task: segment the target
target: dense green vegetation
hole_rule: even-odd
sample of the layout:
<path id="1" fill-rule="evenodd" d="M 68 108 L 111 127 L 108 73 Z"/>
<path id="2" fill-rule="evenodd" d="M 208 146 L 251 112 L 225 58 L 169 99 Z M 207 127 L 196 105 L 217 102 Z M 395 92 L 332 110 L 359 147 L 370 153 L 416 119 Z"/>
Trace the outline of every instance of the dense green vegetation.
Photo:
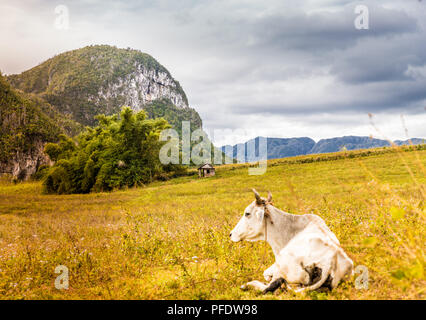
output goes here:
<path id="1" fill-rule="evenodd" d="M 184 174 L 185 170 L 181 165 L 162 165 L 159 159 L 159 151 L 163 143 L 159 141 L 159 133 L 170 126 L 164 118 L 154 119 L 147 119 L 146 113 L 142 111 L 135 113 L 128 107 L 123 107 L 120 116 L 98 116 L 99 125 L 93 128 L 88 128 L 77 137 L 77 143 L 65 136 L 61 136 L 61 141 L 57 144 L 50 143 L 46 145 L 45 151 L 56 164 L 49 170 L 44 181 L 44 192 L 61 194 L 74 193 L 86 193 L 92 191 L 106 191 L 119 188 L 145 184 L 159 178 L 164 179 L 172 175 Z"/>
<path id="2" fill-rule="evenodd" d="M 95 125 L 95 115 L 102 114 L 111 115 L 119 112 L 121 106 L 125 104 L 124 97 L 118 92 L 109 97 L 98 95 L 102 90 L 118 82 L 122 79 L 130 75 L 141 65 L 145 68 L 156 73 L 165 73 L 173 80 L 168 70 L 149 55 L 136 50 L 128 49 L 120 49 L 106 45 L 90 46 L 60 54 L 29 70 L 17 75 L 9 75 L 8 79 L 14 87 L 26 92 L 40 95 L 51 104 L 58 108 L 60 112 L 72 115 L 73 119 L 85 125 Z M 178 81 L 173 79 L 176 93 L 182 96 L 184 101 L 188 104 L 187 98 Z"/>
<path id="3" fill-rule="evenodd" d="M 50 105 L 41 99 L 37 97 L 19 92 L 11 87 L 11 86 L 0 73 L 0 162 L 7 162 L 18 152 L 26 153 L 31 151 L 34 147 L 35 142 L 40 141 L 56 142 L 60 133 L 65 133 L 71 134 L 79 131 L 81 127 L 69 118 L 61 115 Z"/>
<path id="4" fill-rule="evenodd" d="M 163 98 L 165 99 L 156 100 L 144 106 L 144 109 L 147 113 L 149 118 L 164 118 L 171 124 L 172 128 L 176 130 L 182 142 L 182 121 L 190 121 L 190 127 L 191 133 L 198 129 L 202 129 L 202 121 L 198 113 L 192 108 L 179 108 L 173 105 L 170 100 Z M 206 142 L 211 144 L 211 160 L 213 160 L 215 156 L 215 152 L 221 155 L 222 163 L 225 163 L 225 154 L 219 149 L 215 150 L 216 148 L 210 140 Z M 195 145 L 200 143 L 201 140 L 197 141 L 190 141 L 191 149 Z M 192 166 L 197 165 L 192 162 L 189 164 Z M 180 148 L 183 146 L 180 142 Z M 205 162 L 211 162 L 210 160 Z"/>
<path id="5" fill-rule="evenodd" d="M 198 129 L 202 127 L 202 121 L 198 113 L 192 108 L 179 108 L 172 104 L 172 102 L 168 99 L 164 98 L 162 99 L 156 100 L 144 106 L 144 109 L 147 113 L 149 118 L 162 118 L 166 119 L 173 128 L 181 135 L 182 131 L 182 121 L 191 121 L 191 131 Z"/>

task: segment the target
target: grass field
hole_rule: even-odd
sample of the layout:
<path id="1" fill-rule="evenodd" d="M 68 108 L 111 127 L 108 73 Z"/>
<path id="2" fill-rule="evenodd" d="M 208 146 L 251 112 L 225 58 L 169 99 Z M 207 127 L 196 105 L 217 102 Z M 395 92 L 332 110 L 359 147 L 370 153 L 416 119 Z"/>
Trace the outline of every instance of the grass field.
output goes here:
<path id="1" fill-rule="evenodd" d="M 340 159 L 325 161 L 306 161 L 317 156 L 269 161 L 266 175 L 249 177 L 246 166 L 230 165 L 217 168 L 217 176 L 204 180 L 191 176 L 153 184 L 146 187 L 106 193 L 79 195 L 43 195 L 39 181 L 14 184 L 4 181 L 0 183 L 0 298 L 5 299 L 424 299 L 426 287 L 425 272 L 425 218 L 426 150 L 406 152 L 393 152 L 355 157 L 349 156 L 357 153 L 342 153 Z M 248 242 L 232 243 L 227 235 L 241 217 L 244 209 L 254 198 L 251 188 L 255 188 L 263 195 L 270 189 L 276 207 L 295 214 L 314 213 L 322 217 L 341 242 L 342 246 L 357 266 L 362 264 L 369 269 L 369 289 L 355 289 L 355 277 L 332 292 L 312 292 L 305 295 L 288 292 L 265 295 L 239 289 L 240 285 L 254 279 L 263 280 L 262 272 L 274 262 L 271 248 L 263 242 Z M 69 268 L 69 290 L 59 290 L 54 287 L 55 269 L 59 264 Z"/>

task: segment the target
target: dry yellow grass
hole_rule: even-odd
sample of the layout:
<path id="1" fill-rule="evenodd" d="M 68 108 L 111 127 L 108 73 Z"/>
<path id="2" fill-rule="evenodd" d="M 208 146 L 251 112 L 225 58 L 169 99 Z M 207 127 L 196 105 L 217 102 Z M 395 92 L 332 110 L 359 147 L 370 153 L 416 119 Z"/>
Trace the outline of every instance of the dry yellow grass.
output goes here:
<path id="1" fill-rule="evenodd" d="M 249 177 L 246 166 L 234 165 L 219 167 L 214 178 L 202 179 L 186 177 L 129 190 L 85 195 L 42 195 L 40 182 L 29 182 L 15 185 L 4 181 L 0 183 L 0 298 L 5 299 L 423 299 L 425 295 L 425 179 L 426 150 L 407 152 L 393 152 L 356 156 L 350 152 L 340 159 L 325 161 L 312 161 L 276 160 L 270 161 L 266 175 Z M 344 249 L 354 261 L 355 265 L 365 265 L 369 271 L 369 288 L 365 290 L 356 289 L 353 280 L 341 285 L 333 292 L 313 292 L 306 295 L 284 292 L 274 295 L 261 295 L 253 291 L 240 291 L 239 286 L 249 280 L 262 279 L 262 272 L 274 262 L 271 249 L 263 243 L 233 243 L 229 241 L 229 232 L 239 219 L 246 205 L 253 200 L 252 187 L 263 193 L 271 189 L 276 207 L 295 214 L 314 213 L 322 217 L 340 240 Z M 55 269 L 59 265 L 67 265 L 70 275 L 69 290 L 59 290 L 54 287 Z M 312 159 L 318 156 L 296 158 Z"/>

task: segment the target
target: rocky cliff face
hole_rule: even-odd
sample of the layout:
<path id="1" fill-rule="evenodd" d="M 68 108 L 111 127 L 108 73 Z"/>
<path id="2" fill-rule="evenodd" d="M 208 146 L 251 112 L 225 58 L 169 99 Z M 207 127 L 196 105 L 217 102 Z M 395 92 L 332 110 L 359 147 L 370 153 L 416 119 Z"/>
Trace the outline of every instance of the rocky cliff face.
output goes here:
<path id="1" fill-rule="evenodd" d="M 46 143 L 40 139 L 36 139 L 33 143 L 30 149 L 26 151 L 18 150 L 15 153 L 12 158 L 11 158 L 5 162 L 0 162 L 0 174 L 7 174 L 19 180 L 26 180 L 36 173 L 38 168 L 42 165 L 52 165 L 52 163 L 48 156 L 44 152 L 44 147 Z"/>
<path id="2" fill-rule="evenodd" d="M 0 174 L 9 174 L 16 178 L 25 180 L 30 176 L 37 171 L 38 167 L 43 164 L 49 164 L 49 159 L 43 152 L 45 142 L 55 142 L 59 135 L 66 132 L 65 126 L 72 130 L 73 123 L 64 121 L 64 117 L 59 115 L 52 110 L 50 105 L 37 98 L 32 98 L 12 88 L 0 73 Z"/>
<path id="3" fill-rule="evenodd" d="M 178 92 L 175 81 L 165 72 L 156 72 L 147 68 L 142 65 L 135 65 L 134 71 L 127 75 L 116 79 L 114 83 L 111 83 L 105 87 L 100 88 L 96 95 L 89 95 L 88 100 L 100 104 L 104 102 L 122 100 L 124 105 L 129 105 L 134 111 L 139 111 L 148 103 L 165 98 L 170 100 L 177 108 L 187 108 L 188 104 L 184 96 Z"/>

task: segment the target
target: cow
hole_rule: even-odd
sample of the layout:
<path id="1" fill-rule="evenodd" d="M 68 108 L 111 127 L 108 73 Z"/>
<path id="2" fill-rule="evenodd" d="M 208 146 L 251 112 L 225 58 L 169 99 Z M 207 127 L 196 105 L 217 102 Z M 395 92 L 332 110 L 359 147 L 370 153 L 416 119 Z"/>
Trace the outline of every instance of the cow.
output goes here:
<path id="1" fill-rule="evenodd" d="M 252 287 L 264 293 L 273 292 L 279 288 L 284 286 L 289 289 L 299 292 L 307 290 L 316 290 L 322 287 L 335 288 L 341 280 L 345 280 L 353 274 L 353 262 L 341 247 L 339 241 L 332 231 L 328 228 L 323 219 L 314 214 L 297 215 L 284 212 L 273 206 L 271 193 L 268 192 L 268 199 L 262 198 L 256 190 L 252 189 L 256 199 L 246 208 L 242 217 L 230 234 L 230 238 L 233 242 L 265 240 L 270 245 L 275 256 L 275 263 L 264 272 L 264 277 L 267 283 L 255 280 L 243 285 L 243 289 Z"/>

